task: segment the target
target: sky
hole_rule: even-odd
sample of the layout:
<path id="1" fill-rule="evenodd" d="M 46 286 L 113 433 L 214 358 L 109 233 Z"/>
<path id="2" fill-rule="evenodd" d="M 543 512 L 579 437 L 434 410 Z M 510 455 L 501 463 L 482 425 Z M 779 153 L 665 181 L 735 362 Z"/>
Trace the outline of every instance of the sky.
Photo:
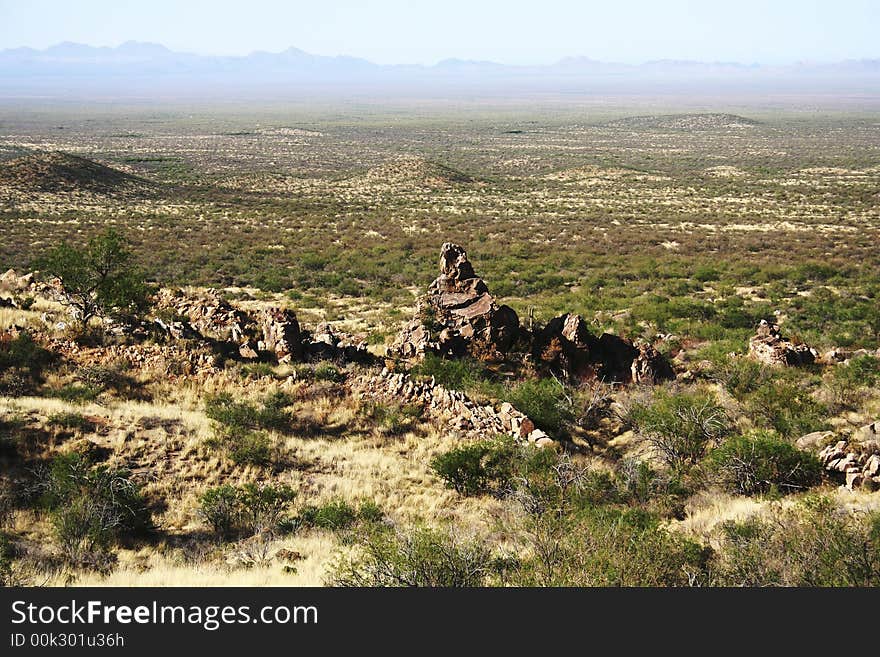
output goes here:
<path id="1" fill-rule="evenodd" d="M 65 40 L 99 46 L 115 46 L 130 40 L 160 43 L 174 50 L 203 54 L 242 55 L 257 50 L 277 52 L 292 46 L 320 55 L 348 54 L 384 64 L 407 63 L 431 64 L 446 58 L 489 60 L 511 64 L 547 64 L 568 56 L 587 56 L 596 60 L 636 63 L 657 59 L 682 59 L 771 64 L 880 57 L 880 0 L 440 0 L 111 0 L 0 0 L 0 49 L 24 46 L 43 48 Z"/>

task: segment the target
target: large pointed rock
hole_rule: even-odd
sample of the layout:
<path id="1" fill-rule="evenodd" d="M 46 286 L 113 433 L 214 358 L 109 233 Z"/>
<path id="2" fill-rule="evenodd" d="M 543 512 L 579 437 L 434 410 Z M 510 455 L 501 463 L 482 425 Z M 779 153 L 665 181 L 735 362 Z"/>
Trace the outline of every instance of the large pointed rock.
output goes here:
<path id="1" fill-rule="evenodd" d="M 484 360 L 503 360 L 520 334 L 519 320 L 514 310 L 505 305 L 499 305 L 489 292 L 487 284 L 477 276 L 464 248 L 457 244 L 445 243 L 441 249 L 438 276 L 429 287 L 428 293 L 419 300 L 415 318 L 405 326 L 388 351 L 388 356 L 406 359 L 418 358 L 429 352 L 454 357 L 468 354 Z"/>

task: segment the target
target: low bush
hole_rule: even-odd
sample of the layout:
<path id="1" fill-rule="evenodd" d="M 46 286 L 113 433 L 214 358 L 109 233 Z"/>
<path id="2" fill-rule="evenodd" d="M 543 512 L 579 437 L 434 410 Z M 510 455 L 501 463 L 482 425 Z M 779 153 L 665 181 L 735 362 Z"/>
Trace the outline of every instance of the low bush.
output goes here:
<path id="1" fill-rule="evenodd" d="M 100 465 L 94 467 L 85 456 L 77 453 L 58 455 L 51 462 L 44 485 L 43 504 L 49 511 L 52 525 L 63 554 L 70 562 L 79 562 L 93 554 L 103 552 L 116 540 L 124 535 L 144 532 L 152 526 L 150 513 L 138 487 L 130 478 L 128 471 Z"/>
<path id="2" fill-rule="evenodd" d="M 821 482 L 822 465 L 814 455 L 800 450 L 771 432 L 765 432 L 729 437 L 708 456 L 709 468 L 715 472 L 726 487 L 733 492 L 748 495 L 772 492 L 788 493 L 803 490 Z"/>
<path id="3" fill-rule="evenodd" d="M 794 438 L 810 432 L 827 429 L 829 425 L 827 419 L 828 409 L 812 397 L 808 389 L 801 385 L 781 378 L 763 382 L 745 401 L 745 408 L 750 417 L 761 427 L 772 429 L 785 438 Z"/>
<path id="4" fill-rule="evenodd" d="M 205 402 L 205 414 L 224 428 L 231 431 L 256 430 L 262 429 L 267 430 L 283 431 L 290 428 L 290 417 L 284 409 L 290 402 L 289 398 L 283 393 L 274 393 L 258 404 L 246 401 L 236 401 L 231 394 L 221 393 L 207 398 Z"/>
<path id="5" fill-rule="evenodd" d="M 292 528 L 318 528 L 330 530 L 341 530 L 348 529 L 359 523 L 371 524 L 379 522 L 384 518 L 384 514 L 378 505 L 370 500 L 363 500 L 356 506 L 342 499 L 335 499 L 320 505 L 308 505 L 302 508 L 292 523 Z"/>
<path id="6" fill-rule="evenodd" d="M 450 450 L 433 458 L 431 462 L 432 469 L 448 486 L 463 495 L 470 496 L 493 492 L 500 492 L 508 486 L 517 468 L 517 460 L 521 459 L 521 450 L 511 438 L 504 438 L 468 443 Z"/>
<path id="7" fill-rule="evenodd" d="M 536 426 L 551 435 L 560 436 L 563 432 L 567 424 L 573 420 L 570 410 L 570 406 L 564 387 L 553 378 L 545 379 L 528 380 L 511 387 L 505 394 L 505 399 L 532 420 Z"/>
<path id="8" fill-rule="evenodd" d="M 327 583 L 332 586 L 355 587 L 477 587 L 485 584 L 490 568 L 490 550 L 477 539 L 462 539 L 442 531 L 421 527 L 398 531 L 393 531 L 372 527 L 359 538 L 352 552 L 338 556 L 331 568 Z"/>
<path id="9" fill-rule="evenodd" d="M 723 543 L 714 564 L 718 584 L 730 586 L 768 586 L 847 587 L 880 585 L 880 515 L 855 513 L 835 508 L 829 500 L 822 498 L 808 498 L 806 502 L 793 508 L 779 508 L 767 516 L 756 516 L 740 522 L 728 522 L 723 525 Z"/>
<path id="10" fill-rule="evenodd" d="M 221 539 L 225 540 L 246 532 L 254 535 L 271 531 L 279 526 L 284 512 L 295 497 L 295 492 L 289 486 L 280 485 L 248 483 L 238 487 L 227 484 L 209 489 L 201 495 L 199 514 Z"/>
<path id="11" fill-rule="evenodd" d="M 73 412 L 59 412 L 49 416 L 47 420 L 47 425 L 68 429 L 73 429 L 85 432 L 93 430 L 95 425 L 91 420 L 81 414 Z"/>
<path id="12" fill-rule="evenodd" d="M 630 411 L 630 419 L 639 432 L 665 461 L 673 468 L 681 468 L 696 464 L 714 444 L 718 443 L 731 429 L 730 419 L 711 393 L 705 392 L 681 392 L 677 393 L 659 392 L 650 403 L 636 403 Z"/>
<path id="13" fill-rule="evenodd" d="M 322 381 L 326 381 L 334 383 L 339 383 L 345 380 L 345 372 L 332 363 L 324 361 L 315 366 L 313 373 L 315 379 Z"/>

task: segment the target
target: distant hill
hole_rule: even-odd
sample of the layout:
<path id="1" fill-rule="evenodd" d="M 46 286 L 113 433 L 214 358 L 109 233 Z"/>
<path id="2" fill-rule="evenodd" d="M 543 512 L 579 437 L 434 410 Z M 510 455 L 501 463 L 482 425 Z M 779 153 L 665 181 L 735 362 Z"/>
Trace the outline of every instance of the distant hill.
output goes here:
<path id="1" fill-rule="evenodd" d="M 724 113 L 697 113 L 691 114 L 652 115 L 629 117 L 608 122 L 603 126 L 617 128 L 650 129 L 692 130 L 708 130 L 749 128 L 759 125 L 758 121 L 737 115 Z"/>
<path id="2" fill-rule="evenodd" d="M 363 176 L 356 180 L 372 187 L 411 188 L 415 187 L 440 189 L 475 182 L 472 177 L 456 169 L 415 156 L 400 156 L 368 170 Z"/>
<path id="3" fill-rule="evenodd" d="M 0 186 L 8 187 L 25 192 L 33 191 L 48 192 L 89 192 L 109 195 L 118 194 L 128 194 L 146 191 L 154 185 L 150 182 L 138 177 L 82 157 L 60 152 L 35 153 L 0 163 Z"/>
<path id="4" fill-rule="evenodd" d="M 19 48 L 0 51 L 0 92 L 36 88 L 53 90 L 59 94 L 86 89 L 130 90 L 141 93 L 154 87 L 193 92 L 209 87 L 249 86 L 262 85 L 277 93 L 296 91 L 299 85 L 332 85 L 345 93 L 379 84 L 435 86 L 439 84 L 498 85 L 517 85 L 544 89 L 562 83 L 589 91 L 598 85 L 659 83 L 663 84 L 715 80 L 738 84 L 767 83 L 783 79 L 800 83 L 814 78 L 826 85 L 872 80 L 880 83 L 880 59 L 823 63 L 800 62 L 789 66 L 765 66 L 727 62 L 659 60 L 637 65 L 603 62 L 580 56 L 568 57 L 549 65 L 516 66 L 487 61 L 446 59 L 434 65 L 380 65 L 357 57 L 315 55 L 293 47 L 277 53 L 259 51 L 243 56 L 214 56 L 175 52 L 159 44 L 128 42 L 114 48 L 65 42 L 42 50 Z"/>

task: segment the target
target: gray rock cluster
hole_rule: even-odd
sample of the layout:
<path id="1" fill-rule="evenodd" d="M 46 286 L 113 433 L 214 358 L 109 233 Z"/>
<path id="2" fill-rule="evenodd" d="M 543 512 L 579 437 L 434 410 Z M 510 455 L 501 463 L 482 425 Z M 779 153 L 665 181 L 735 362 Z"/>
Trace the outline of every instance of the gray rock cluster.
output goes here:
<path id="1" fill-rule="evenodd" d="M 819 452 L 818 456 L 829 475 L 843 478 L 844 484 L 850 490 L 861 488 L 872 491 L 880 488 L 880 420 L 860 428 L 847 440 L 841 440 L 825 447 Z"/>

